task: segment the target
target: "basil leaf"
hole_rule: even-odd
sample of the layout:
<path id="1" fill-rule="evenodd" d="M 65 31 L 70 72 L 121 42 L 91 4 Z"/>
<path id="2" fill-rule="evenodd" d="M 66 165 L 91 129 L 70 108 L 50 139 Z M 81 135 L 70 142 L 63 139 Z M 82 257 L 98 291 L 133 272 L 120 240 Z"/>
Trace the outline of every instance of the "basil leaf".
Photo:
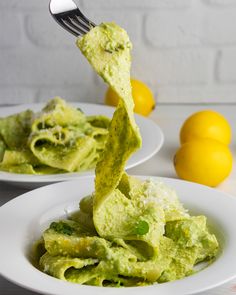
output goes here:
<path id="1" fill-rule="evenodd" d="M 52 229 L 59 233 L 67 235 L 72 235 L 74 231 L 72 227 L 67 224 L 63 222 L 52 222 L 50 226 L 50 229 Z"/>
<path id="2" fill-rule="evenodd" d="M 144 220 L 140 220 L 134 230 L 134 234 L 139 235 L 144 235 L 148 233 L 149 231 L 149 224 L 145 221 Z"/>

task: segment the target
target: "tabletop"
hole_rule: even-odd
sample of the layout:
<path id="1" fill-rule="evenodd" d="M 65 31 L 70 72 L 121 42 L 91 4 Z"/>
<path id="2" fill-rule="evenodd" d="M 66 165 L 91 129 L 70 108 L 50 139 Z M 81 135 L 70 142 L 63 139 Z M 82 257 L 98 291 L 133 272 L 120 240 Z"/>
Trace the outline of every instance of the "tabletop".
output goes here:
<path id="1" fill-rule="evenodd" d="M 161 105 L 157 106 L 156 110 L 151 114 L 150 118 L 158 124 L 164 132 L 165 140 L 163 147 L 153 158 L 138 166 L 129 170 L 129 174 L 138 175 L 144 175 L 170 177 L 175 178 L 177 177 L 173 166 L 173 157 L 179 145 L 179 130 L 184 120 L 191 114 L 199 110 L 206 109 L 210 109 L 215 110 L 223 114 L 231 124 L 233 132 L 233 141 L 231 145 L 231 150 L 236 160 L 236 103 L 234 104 L 208 105 Z M 12 186 L 6 183 L 0 182 L 0 206 L 14 198 L 26 192 L 27 189 Z M 35 292 L 29 291 L 15 285 L 1 277 L 0 278 L 0 295 L 35 295 Z M 222 286 L 203 293 L 199 293 L 199 295 L 231 295 L 236 294 L 236 279 Z M 227 180 L 220 185 L 217 189 L 233 195 L 236 197 L 236 166 L 234 162 L 233 171 Z M 154 134 L 150 136 L 156 136 Z"/>

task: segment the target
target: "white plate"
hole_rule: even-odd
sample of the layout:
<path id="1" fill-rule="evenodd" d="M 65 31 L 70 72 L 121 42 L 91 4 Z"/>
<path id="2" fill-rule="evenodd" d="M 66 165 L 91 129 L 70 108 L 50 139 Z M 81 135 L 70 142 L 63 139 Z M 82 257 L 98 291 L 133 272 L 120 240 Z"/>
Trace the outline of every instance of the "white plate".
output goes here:
<path id="1" fill-rule="evenodd" d="M 162 146 L 164 141 L 164 137 L 162 132 L 159 126 L 151 120 L 141 116 L 135 114 L 136 122 L 140 129 L 141 135 L 143 140 L 143 144 L 142 148 L 133 155 L 128 162 L 126 166 L 126 170 L 127 169 L 134 167 L 148 160 L 159 151 Z M 38 187 L 47 184 L 62 181 L 77 179 L 80 177 L 94 176 L 94 170 L 90 170 L 85 172 L 75 173 L 54 174 L 50 175 L 35 175 L 19 174 L 4 172 L 0 171 L 0 181 L 4 181 L 13 183 L 16 185 L 25 187 L 32 188 Z M 111 107 L 96 104 L 78 103 L 71 103 L 76 107 L 81 108 L 83 112 L 87 115 L 103 115 L 107 116 L 111 118 L 113 114 L 115 109 Z M 0 108 L 0 117 L 4 117 L 13 114 L 29 109 L 36 111 L 40 111 L 45 104 L 24 104 L 24 105 L 9 107 Z"/>
<path id="2" fill-rule="evenodd" d="M 120 288 L 103 288 L 99 287 L 83 286 L 59 280 L 43 273 L 36 269 L 30 262 L 28 258 L 28 254 L 33 242 L 38 239 L 44 229 L 47 228 L 50 222 L 78 209 L 79 200 L 93 191 L 94 186 L 94 182 L 93 178 L 86 178 L 75 181 L 54 184 L 34 190 L 12 200 L 0 208 L 0 274 L 9 280 L 28 289 L 44 294 L 63 295 L 76 295 L 80 294 L 89 295 L 146 295 L 144 294 L 154 295 L 158 294 L 165 295 L 175 294 L 180 295 L 195 294 L 220 285 L 236 277 L 236 257 L 235 253 L 236 245 L 236 237 L 235 232 L 236 216 L 235 212 L 236 204 L 236 198 L 207 187 L 192 183 L 173 179 L 161 178 L 165 183 L 175 189 L 186 208 L 190 209 L 190 212 L 197 214 L 203 214 L 207 216 L 211 228 L 216 235 L 223 250 L 215 262 L 205 269 L 193 275 L 178 281 L 144 287 Z"/>

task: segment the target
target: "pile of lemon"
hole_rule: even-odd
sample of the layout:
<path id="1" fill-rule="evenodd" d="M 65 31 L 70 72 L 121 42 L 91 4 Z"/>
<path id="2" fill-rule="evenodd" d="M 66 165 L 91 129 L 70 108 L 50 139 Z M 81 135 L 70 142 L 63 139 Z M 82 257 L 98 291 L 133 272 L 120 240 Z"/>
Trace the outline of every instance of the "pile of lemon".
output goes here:
<path id="1" fill-rule="evenodd" d="M 231 173 L 233 162 L 233 158 L 229 146 L 231 139 L 231 128 L 228 122 L 220 113 L 210 110 L 205 110 L 196 113 L 189 117 L 184 123 L 180 131 L 180 138 L 181 146 L 176 153 L 174 159 L 174 164 L 177 175 L 181 178 L 187 180 L 214 187 L 220 184 Z"/>

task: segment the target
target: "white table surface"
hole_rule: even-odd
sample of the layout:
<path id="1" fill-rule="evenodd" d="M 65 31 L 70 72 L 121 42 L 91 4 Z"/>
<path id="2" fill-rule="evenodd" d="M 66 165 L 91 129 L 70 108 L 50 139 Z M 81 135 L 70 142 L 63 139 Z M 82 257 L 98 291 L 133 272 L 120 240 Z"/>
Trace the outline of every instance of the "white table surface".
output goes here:
<path id="1" fill-rule="evenodd" d="M 178 136 L 181 125 L 186 118 L 192 113 L 202 109 L 212 109 L 221 112 L 229 121 L 233 130 L 233 141 L 230 147 L 236 160 L 236 103 L 232 105 L 165 105 L 157 106 L 157 107 L 150 117 L 153 120 L 162 128 L 165 136 L 165 142 L 160 152 L 147 162 L 129 170 L 129 174 L 171 177 L 177 178 L 173 166 L 172 159 L 179 145 L 179 140 Z M 15 197 L 27 191 L 26 189 L 16 187 L 0 182 L 0 206 Z M 24 289 L 15 285 L 0 277 L 0 295 L 32 295 L 36 293 Z M 235 280 L 215 289 L 199 294 L 204 295 L 231 295 L 236 294 L 236 278 Z M 234 168 L 229 178 L 222 184 L 218 188 L 218 189 L 236 196 L 236 174 L 235 163 Z M 155 134 L 150 134 L 150 136 L 155 136 Z M 20 270 L 20 266 L 16 266 Z M 235 250 L 235 256 L 236 254 L 236 248 Z"/>

